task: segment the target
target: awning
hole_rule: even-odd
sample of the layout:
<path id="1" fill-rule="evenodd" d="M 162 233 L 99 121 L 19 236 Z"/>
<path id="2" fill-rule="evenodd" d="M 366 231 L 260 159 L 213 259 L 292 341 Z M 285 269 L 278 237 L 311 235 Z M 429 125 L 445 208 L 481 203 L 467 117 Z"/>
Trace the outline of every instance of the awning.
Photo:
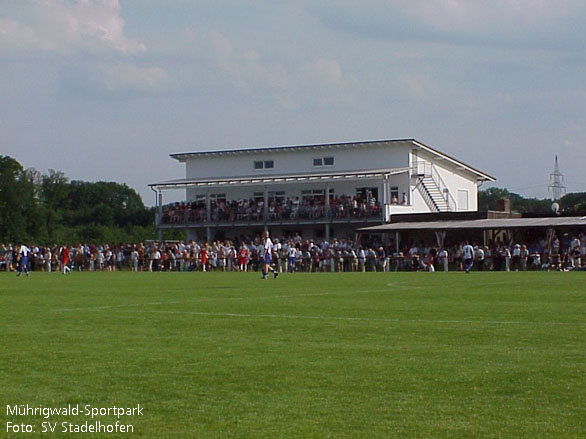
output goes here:
<path id="1" fill-rule="evenodd" d="M 584 217 L 559 217 L 535 218 L 484 219 L 470 220 L 423 221 L 421 222 L 401 222 L 363 228 L 359 230 L 363 232 L 379 232 L 418 231 L 427 230 L 431 231 L 454 230 L 460 229 L 469 230 L 485 230 L 537 228 L 573 228 L 586 227 L 586 216 Z"/>
<path id="2" fill-rule="evenodd" d="M 229 177 L 217 178 L 189 178 L 173 180 L 149 184 L 150 187 L 157 190 L 163 190 L 182 189 L 192 187 L 231 186 L 273 184 L 283 184 L 292 182 L 303 183 L 326 181 L 344 181 L 377 178 L 405 173 L 408 173 L 408 167 L 402 168 L 356 171 L 345 171 L 314 173 L 263 175 Z"/>

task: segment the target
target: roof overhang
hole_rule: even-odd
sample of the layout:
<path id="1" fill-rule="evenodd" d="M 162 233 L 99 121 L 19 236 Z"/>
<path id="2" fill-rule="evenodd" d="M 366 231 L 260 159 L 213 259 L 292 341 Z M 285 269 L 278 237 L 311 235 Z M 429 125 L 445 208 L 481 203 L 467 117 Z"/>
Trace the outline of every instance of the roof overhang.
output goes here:
<path id="1" fill-rule="evenodd" d="M 327 172 L 317 173 L 287 174 L 243 176 L 224 178 L 191 178 L 171 180 L 157 183 L 149 184 L 150 187 L 159 191 L 164 190 L 183 189 L 197 187 L 216 187 L 221 186 L 225 187 L 246 185 L 251 186 L 267 184 L 284 184 L 293 182 L 300 183 L 307 183 L 323 181 L 347 181 L 378 178 L 382 178 L 409 172 L 409 168 L 400 168 L 372 170 Z"/>
<path id="2" fill-rule="evenodd" d="M 415 139 L 397 139 L 393 140 L 382 140 L 340 143 L 318 144 L 295 145 L 283 146 L 261 147 L 203 151 L 187 152 L 170 154 L 171 157 L 183 163 L 188 159 L 202 157 L 228 156 L 233 155 L 246 155 L 264 153 L 275 153 L 296 151 L 319 150 L 338 149 L 359 148 L 369 146 L 374 146 L 386 144 L 398 144 L 402 143 L 407 144 L 413 142 Z"/>
<path id="3" fill-rule="evenodd" d="M 497 230 L 512 229 L 567 228 L 575 228 L 586 227 L 586 216 L 582 217 L 563 217 L 529 218 L 489 219 L 465 220 L 427 221 L 415 222 L 401 222 L 363 228 L 359 231 L 368 232 L 389 232 L 412 231 L 421 231 L 425 230 L 436 231 L 461 230 Z"/>
<path id="4" fill-rule="evenodd" d="M 452 157 L 434 149 L 416 140 L 413 140 L 412 143 L 417 147 L 435 156 L 447 161 L 451 163 L 461 170 L 465 170 L 475 175 L 479 181 L 496 181 L 496 178 L 493 177 L 466 164 Z"/>

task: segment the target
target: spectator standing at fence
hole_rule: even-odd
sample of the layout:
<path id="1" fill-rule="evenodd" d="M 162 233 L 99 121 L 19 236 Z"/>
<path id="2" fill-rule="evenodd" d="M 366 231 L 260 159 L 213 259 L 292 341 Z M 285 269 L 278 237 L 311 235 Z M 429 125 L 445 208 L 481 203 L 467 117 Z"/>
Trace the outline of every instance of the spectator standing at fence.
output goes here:
<path id="1" fill-rule="evenodd" d="M 383 272 L 387 272 L 388 270 L 388 258 L 383 246 L 379 246 L 378 250 L 377 251 L 377 258 Z"/>
<path id="2" fill-rule="evenodd" d="M 359 248 L 357 256 L 359 267 L 360 272 L 365 272 L 366 258 L 366 253 L 363 247 Z"/>
<path id="3" fill-rule="evenodd" d="M 239 250 L 238 255 L 238 262 L 239 270 L 246 273 L 248 266 L 249 255 L 249 251 L 248 249 L 244 243 L 242 243 Z"/>
<path id="4" fill-rule="evenodd" d="M 70 252 L 68 247 L 66 246 L 62 246 L 60 252 L 62 273 L 65 274 L 69 273 L 71 270 L 69 266 L 70 256 Z"/>
<path id="5" fill-rule="evenodd" d="M 511 254 L 510 250 L 507 246 L 503 246 L 501 250 L 502 259 L 504 260 L 504 270 L 509 273 L 511 266 Z"/>
<path id="6" fill-rule="evenodd" d="M 138 270 L 138 266 L 139 254 L 135 246 L 132 251 L 130 256 L 131 260 L 132 271 L 137 272 Z"/>
<path id="7" fill-rule="evenodd" d="M 478 265 L 478 271 L 484 271 L 485 258 L 485 254 L 484 249 L 480 246 L 479 246 L 475 248 L 477 267 Z"/>
<path id="8" fill-rule="evenodd" d="M 444 272 L 448 272 L 449 256 L 448 252 L 444 247 L 439 253 L 439 258 Z"/>
<path id="9" fill-rule="evenodd" d="M 45 271 L 50 272 L 51 272 L 52 260 L 52 256 L 51 249 L 47 246 L 44 250 L 44 257 Z"/>

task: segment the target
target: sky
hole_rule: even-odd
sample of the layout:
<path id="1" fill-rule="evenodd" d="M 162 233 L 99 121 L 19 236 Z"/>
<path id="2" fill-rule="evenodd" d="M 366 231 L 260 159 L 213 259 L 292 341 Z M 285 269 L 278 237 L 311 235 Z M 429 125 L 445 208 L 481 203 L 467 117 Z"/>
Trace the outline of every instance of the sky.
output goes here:
<path id="1" fill-rule="evenodd" d="M 414 138 L 498 178 L 495 185 L 531 197 L 548 197 L 549 177 L 557 154 L 568 192 L 586 192 L 586 0 L 573 0 L 75 0 L 0 0 L 0 154 L 16 158 L 25 168 L 62 170 L 69 179 L 124 182 L 138 191 L 147 205 L 156 203 L 148 183 L 184 177 L 184 166 L 168 156 L 172 153 L 202 150 Z M 170 197 L 179 200 L 185 195 L 179 191 Z"/>

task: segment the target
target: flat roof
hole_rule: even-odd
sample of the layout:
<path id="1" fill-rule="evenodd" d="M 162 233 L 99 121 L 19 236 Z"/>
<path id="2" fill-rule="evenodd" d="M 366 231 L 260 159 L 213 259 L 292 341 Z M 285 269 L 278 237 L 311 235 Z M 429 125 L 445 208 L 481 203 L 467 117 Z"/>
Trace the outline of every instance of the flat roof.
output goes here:
<path id="1" fill-rule="evenodd" d="M 300 173 L 265 175 L 253 175 L 239 176 L 227 178 L 190 178 L 178 179 L 149 184 L 153 189 L 164 190 L 179 189 L 202 186 L 206 187 L 213 186 L 254 185 L 268 183 L 309 182 L 318 181 L 353 180 L 381 177 L 400 174 L 408 172 L 408 168 L 398 168 L 371 170 L 347 171 L 308 173 Z"/>
<path id="2" fill-rule="evenodd" d="M 462 229 L 470 230 L 477 229 L 510 229 L 533 228 L 583 227 L 586 227 L 586 216 L 582 217 L 558 217 L 536 218 L 518 218 L 496 219 L 458 220 L 434 221 L 410 222 L 401 222 L 363 228 L 359 231 L 368 232 L 393 232 L 415 230 L 431 230 L 436 231 Z"/>
<path id="3" fill-rule="evenodd" d="M 185 162 L 189 158 L 229 155 L 236 155 L 275 152 L 300 151 L 311 149 L 327 149 L 356 148 L 387 144 L 409 143 L 453 164 L 476 175 L 482 180 L 491 181 L 495 181 L 495 178 L 456 159 L 424 144 L 412 138 L 396 139 L 367 141 L 336 143 L 297 145 L 246 148 L 187 152 L 170 154 L 171 157 L 181 162 Z"/>

